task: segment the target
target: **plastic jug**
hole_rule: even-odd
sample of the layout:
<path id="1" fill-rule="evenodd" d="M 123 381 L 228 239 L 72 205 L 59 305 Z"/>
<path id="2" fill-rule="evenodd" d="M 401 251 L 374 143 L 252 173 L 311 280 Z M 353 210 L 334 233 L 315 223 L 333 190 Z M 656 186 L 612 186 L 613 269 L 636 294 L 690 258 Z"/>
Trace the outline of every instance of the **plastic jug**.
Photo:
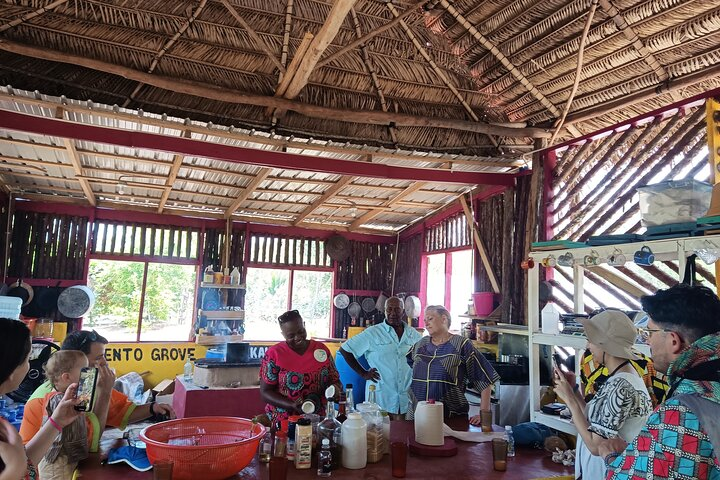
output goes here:
<path id="1" fill-rule="evenodd" d="M 343 468 L 352 469 L 362 469 L 366 467 L 367 461 L 367 425 L 359 413 L 354 412 L 349 414 L 347 419 L 342 425 L 342 449 L 341 460 Z"/>
<path id="2" fill-rule="evenodd" d="M 552 303 L 548 303 L 543 309 L 541 313 L 542 325 L 542 333 L 547 334 L 559 334 L 559 323 L 560 315 L 558 311 Z"/>

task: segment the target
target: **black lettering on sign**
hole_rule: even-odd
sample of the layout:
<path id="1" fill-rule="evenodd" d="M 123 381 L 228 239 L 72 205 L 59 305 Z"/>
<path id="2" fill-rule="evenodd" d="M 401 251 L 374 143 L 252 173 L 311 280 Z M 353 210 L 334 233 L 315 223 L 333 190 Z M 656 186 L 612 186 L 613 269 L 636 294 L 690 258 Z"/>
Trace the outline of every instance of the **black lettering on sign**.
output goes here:
<path id="1" fill-rule="evenodd" d="M 153 348 L 151 351 L 151 359 L 154 361 L 158 361 L 160 360 L 160 356 L 159 349 L 157 348 Z"/>
<path id="2" fill-rule="evenodd" d="M 193 361 L 196 359 L 195 354 L 195 348 L 188 348 L 187 351 L 188 355 L 188 359 Z"/>
<path id="3" fill-rule="evenodd" d="M 106 362 L 112 361 L 112 357 L 111 355 L 112 351 L 108 351 L 108 349 L 106 349 L 104 354 Z"/>
<path id="4" fill-rule="evenodd" d="M 135 348 L 134 351 L 134 357 L 135 361 L 142 361 L 143 357 L 143 351 L 139 348 Z"/>
<path id="5" fill-rule="evenodd" d="M 122 361 L 122 353 L 121 349 L 112 349 L 112 360 L 115 361 Z"/>

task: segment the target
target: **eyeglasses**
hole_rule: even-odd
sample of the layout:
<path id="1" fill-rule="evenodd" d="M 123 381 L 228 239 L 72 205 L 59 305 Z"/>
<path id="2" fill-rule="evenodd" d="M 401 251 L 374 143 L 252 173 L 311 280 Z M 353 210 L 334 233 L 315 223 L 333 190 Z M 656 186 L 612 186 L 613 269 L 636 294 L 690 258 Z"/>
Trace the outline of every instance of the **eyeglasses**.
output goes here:
<path id="1" fill-rule="evenodd" d="M 655 329 L 639 327 L 638 330 L 639 336 L 640 338 L 643 342 L 647 342 L 649 340 L 653 333 L 662 331 L 665 332 L 670 332 L 673 330 L 663 329 Z"/>
<path id="2" fill-rule="evenodd" d="M 280 323 L 284 323 L 288 321 L 292 320 L 296 318 L 300 318 L 300 315 L 298 310 L 291 310 L 284 313 L 277 318 Z"/>

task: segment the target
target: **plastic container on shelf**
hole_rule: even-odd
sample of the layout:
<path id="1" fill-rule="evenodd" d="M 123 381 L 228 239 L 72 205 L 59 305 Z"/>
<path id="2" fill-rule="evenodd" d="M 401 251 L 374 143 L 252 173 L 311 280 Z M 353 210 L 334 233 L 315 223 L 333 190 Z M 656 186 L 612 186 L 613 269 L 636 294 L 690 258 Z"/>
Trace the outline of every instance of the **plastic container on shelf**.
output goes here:
<path id="1" fill-rule="evenodd" d="M 38 318 L 35 325 L 34 334 L 35 337 L 48 338 L 52 338 L 53 334 L 54 320 L 50 318 L 45 317 L 43 318 Z"/>
<path id="2" fill-rule="evenodd" d="M 547 334 L 559 334 L 559 329 L 560 315 L 558 311 L 552 303 L 548 303 L 541 312 L 541 317 L 542 323 L 541 327 L 542 333 Z"/>
<path id="3" fill-rule="evenodd" d="M 494 306 L 494 294 L 491 292 L 477 292 L 472 294 L 473 303 L 474 307 L 474 314 L 479 316 L 483 316 L 492 313 Z"/>
<path id="4" fill-rule="evenodd" d="M 638 193 L 641 218 L 641 225 L 647 227 L 681 223 L 692 223 L 706 214 L 710 205 L 712 190 L 712 185 L 692 179 L 686 179 L 677 181 L 668 181 L 637 188 Z"/>

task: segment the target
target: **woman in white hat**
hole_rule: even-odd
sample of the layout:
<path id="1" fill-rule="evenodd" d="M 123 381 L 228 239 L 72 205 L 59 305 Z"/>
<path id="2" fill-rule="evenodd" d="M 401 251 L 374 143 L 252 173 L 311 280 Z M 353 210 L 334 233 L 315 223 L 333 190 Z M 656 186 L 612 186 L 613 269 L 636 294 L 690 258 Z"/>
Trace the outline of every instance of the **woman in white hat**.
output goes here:
<path id="1" fill-rule="evenodd" d="M 587 480 L 604 479 L 606 472 L 605 460 L 598 456 L 598 442 L 603 439 L 620 437 L 629 443 L 639 432 L 652 410 L 652 406 L 647 389 L 642 378 L 630 363 L 630 359 L 637 359 L 631 349 L 637 335 L 637 331 L 631 320 L 622 312 L 614 310 L 607 310 L 589 319 L 580 320 L 584 327 L 588 342 L 587 347 L 594 357 L 607 367 L 610 374 L 593 399 L 586 404 L 572 373 L 561 371 L 556 364 L 554 374 L 557 394 L 564 400 L 572 414 L 572 420 L 578 431 L 578 438 L 576 450 L 575 477 Z"/>

